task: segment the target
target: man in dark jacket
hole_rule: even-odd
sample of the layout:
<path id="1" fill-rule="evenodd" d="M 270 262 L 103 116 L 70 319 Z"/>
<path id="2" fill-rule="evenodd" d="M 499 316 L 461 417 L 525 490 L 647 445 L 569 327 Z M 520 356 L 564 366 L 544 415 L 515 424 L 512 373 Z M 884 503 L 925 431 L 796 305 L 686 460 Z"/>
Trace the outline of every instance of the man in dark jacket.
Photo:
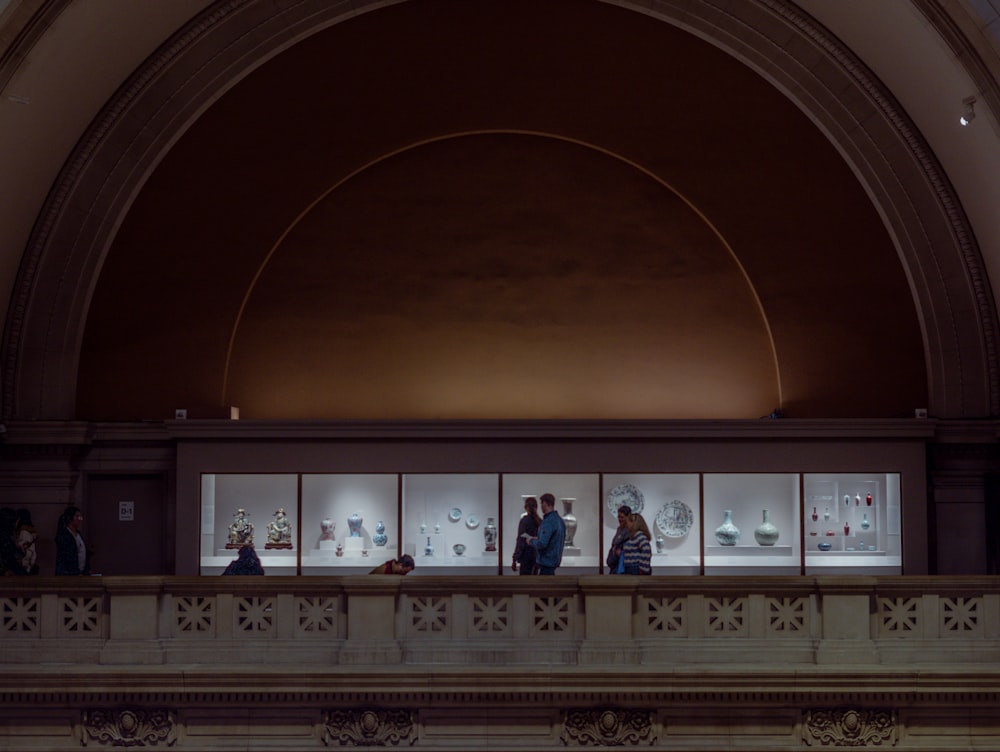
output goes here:
<path id="1" fill-rule="evenodd" d="M 565 523 L 555 509 L 555 498 L 550 492 L 540 496 L 541 507 L 543 518 L 536 537 L 527 540 L 537 551 L 536 563 L 538 575 L 554 575 L 556 569 L 561 563 L 565 541 Z"/>

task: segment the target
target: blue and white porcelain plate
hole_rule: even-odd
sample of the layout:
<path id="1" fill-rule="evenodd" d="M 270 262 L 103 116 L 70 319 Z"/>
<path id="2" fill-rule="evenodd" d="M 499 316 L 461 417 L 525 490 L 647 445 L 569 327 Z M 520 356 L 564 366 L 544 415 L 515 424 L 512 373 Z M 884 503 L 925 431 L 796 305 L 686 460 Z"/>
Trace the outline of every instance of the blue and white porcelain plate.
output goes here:
<path id="1" fill-rule="evenodd" d="M 477 516 L 473 514 L 468 516 L 465 523 L 468 529 L 472 530 L 477 529 L 480 523 Z"/>
<path id="2" fill-rule="evenodd" d="M 691 529 L 694 519 L 692 510 L 687 504 L 679 500 L 672 500 L 664 505 L 656 515 L 656 526 L 664 536 L 675 538 L 684 537 Z"/>
<path id="3" fill-rule="evenodd" d="M 622 505 L 626 505 L 630 507 L 633 513 L 641 513 L 644 506 L 644 498 L 642 492 L 633 484 L 625 483 L 617 486 L 611 490 L 607 497 L 607 508 L 612 515 L 617 515 L 619 509 Z"/>
<path id="4" fill-rule="evenodd" d="M 462 512 L 460 508 L 455 507 L 450 510 L 448 517 L 450 521 L 455 522 L 459 521 L 462 515 Z"/>

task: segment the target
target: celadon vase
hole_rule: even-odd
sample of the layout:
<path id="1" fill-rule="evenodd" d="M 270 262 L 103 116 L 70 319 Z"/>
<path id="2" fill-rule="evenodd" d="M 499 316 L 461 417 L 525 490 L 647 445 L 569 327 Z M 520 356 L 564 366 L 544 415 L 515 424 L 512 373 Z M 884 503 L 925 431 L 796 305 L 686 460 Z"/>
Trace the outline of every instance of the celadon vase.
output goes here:
<path id="1" fill-rule="evenodd" d="M 734 546 L 738 543 L 740 535 L 740 530 L 732 521 L 732 510 L 725 510 L 724 515 L 724 522 L 715 530 L 715 538 L 722 546 Z"/>
<path id="2" fill-rule="evenodd" d="M 754 534 L 757 543 L 762 546 L 773 546 L 777 541 L 780 534 L 777 528 L 770 522 L 769 515 L 769 511 L 765 509 L 763 512 L 763 519 L 762 524 L 755 529 Z"/>

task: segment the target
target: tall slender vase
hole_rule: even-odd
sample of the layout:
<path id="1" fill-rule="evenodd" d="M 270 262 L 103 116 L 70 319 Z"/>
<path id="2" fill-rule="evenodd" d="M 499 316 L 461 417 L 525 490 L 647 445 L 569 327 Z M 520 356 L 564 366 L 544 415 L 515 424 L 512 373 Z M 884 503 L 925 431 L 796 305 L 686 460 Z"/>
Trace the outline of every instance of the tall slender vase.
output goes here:
<path id="1" fill-rule="evenodd" d="M 762 546 L 773 546 L 777 541 L 780 534 L 776 526 L 770 522 L 768 510 L 763 510 L 763 519 L 762 524 L 755 529 L 754 533 L 757 543 Z"/>
<path id="2" fill-rule="evenodd" d="M 740 535 L 740 530 L 732 521 L 732 510 L 725 510 L 724 515 L 725 515 L 723 524 L 718 527 L 715 532 L 716 539 L 722 546 L 734 546 L 738 543 Z"/>
<path id="3" fill-rule="evenodd" d="M 488 517 L 486 525 L 484 529 L 485 549 L 488 552 L 496 551 L 497 534 L 497 530 L 494 517 Z"/>
<path id="4" fill-rule="evenodd" d="M 564 509 L 563 519 L 565 526 L 565 540 L 564 547 L 569 548 L 574 547 L 574 538 L 578 525 L 578 521 L 573 512 L 573 504 L 576 498 L 561 498 Z"/>

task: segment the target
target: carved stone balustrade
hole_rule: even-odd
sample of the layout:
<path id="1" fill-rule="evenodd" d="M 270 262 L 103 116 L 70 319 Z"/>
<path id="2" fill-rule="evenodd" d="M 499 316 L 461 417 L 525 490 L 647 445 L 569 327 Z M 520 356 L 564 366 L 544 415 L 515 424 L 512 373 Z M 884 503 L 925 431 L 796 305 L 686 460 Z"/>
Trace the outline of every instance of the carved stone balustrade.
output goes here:
<path id="1" fill-rule="evenodd" d="M 927 749 L 1000 748 L 1000 579 L 912 577 L 411 577 L 164 577 L 4 578 L 0 587 L 0 750 L 167 746 L 183 749 L 299 749 L 347 746 L 519 749 L 564 746 L 625 746 L 794 749 L 822 746 L 887 746 Z"/>

